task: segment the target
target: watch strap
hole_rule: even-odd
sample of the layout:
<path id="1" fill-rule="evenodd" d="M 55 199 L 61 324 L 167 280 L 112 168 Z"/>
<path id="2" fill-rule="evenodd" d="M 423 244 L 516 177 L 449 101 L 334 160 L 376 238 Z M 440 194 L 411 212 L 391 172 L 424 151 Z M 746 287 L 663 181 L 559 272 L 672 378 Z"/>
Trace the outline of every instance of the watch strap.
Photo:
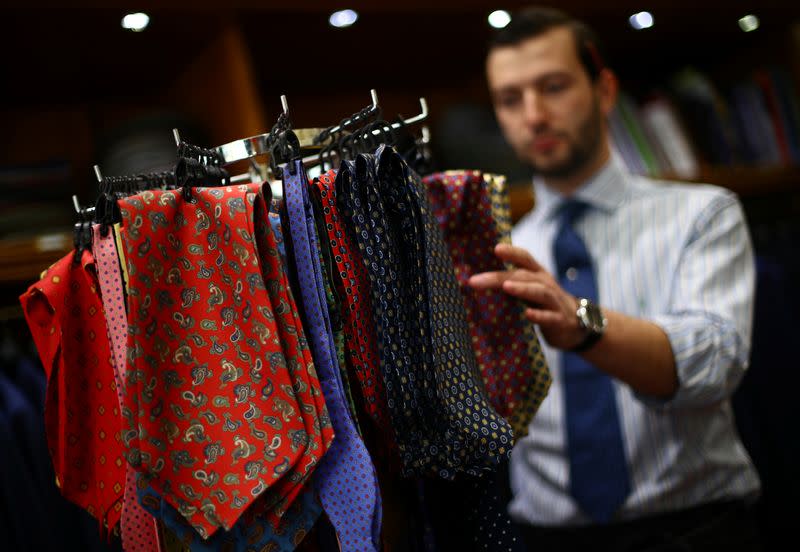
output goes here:
<path id="1" fill-rule="evenodd" d="M 575 347 L 569 351 L 578 353 L 587 351 L 602 337 L 603 333 L 589 332 L 582 342 Z"/>

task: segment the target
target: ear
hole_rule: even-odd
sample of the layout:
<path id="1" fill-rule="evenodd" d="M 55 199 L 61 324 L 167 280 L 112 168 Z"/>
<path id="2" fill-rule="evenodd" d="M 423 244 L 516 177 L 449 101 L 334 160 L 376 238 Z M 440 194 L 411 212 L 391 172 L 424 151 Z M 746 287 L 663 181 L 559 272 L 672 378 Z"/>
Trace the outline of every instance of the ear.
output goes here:
<path id="1" fill-rule="evenodd" d="M 619 90 L 619 83 L 617 77 L 610 69 L 604 68 L 599 72 L 595 86 L 597 92 L 601 110 L 605 116 L 608 116 L 612 110 L 616 102 Z"/>

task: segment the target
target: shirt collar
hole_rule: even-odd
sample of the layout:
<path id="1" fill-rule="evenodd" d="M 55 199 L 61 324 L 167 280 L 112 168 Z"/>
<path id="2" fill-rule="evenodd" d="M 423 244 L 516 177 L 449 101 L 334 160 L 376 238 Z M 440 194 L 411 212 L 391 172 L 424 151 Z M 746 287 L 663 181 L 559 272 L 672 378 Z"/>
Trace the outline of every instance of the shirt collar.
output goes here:
<path id="1" fill-rule="evenodd" d="M 578 188 L 572 197 L 588 204 L 593 207 L 610 213 L 619 206 L 626 198 L 629 186 L 629 176 L 620 165 L 618 161 L 611 159 L 598 171 Z M 534 177 L 535 209 L 541 212 L 541 216 L 548 219 L 555 216 L 560 206 L 566 198 L 561 193 L 546 186 L 542 178 Z"/>

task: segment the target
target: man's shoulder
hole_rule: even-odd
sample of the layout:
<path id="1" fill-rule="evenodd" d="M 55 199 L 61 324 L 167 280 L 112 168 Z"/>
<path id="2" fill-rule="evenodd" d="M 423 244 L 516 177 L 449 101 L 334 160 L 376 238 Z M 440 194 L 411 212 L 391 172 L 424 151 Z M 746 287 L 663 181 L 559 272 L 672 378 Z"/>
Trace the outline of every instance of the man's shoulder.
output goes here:
<path id="1" fill-rule="evenodd" d="M 629 199 L 633 206 L 644 206 L 648 204 L 656 206 L 664 204 L 669 206 L 673 209 L 687 210 L 699 213 L 739 202 L 738 196 L 732 191 L 721 186 L 712 184 L 680 181 L 654 178 L 636 175 L 630 175 L 629 179 L 630 185 Z"/>

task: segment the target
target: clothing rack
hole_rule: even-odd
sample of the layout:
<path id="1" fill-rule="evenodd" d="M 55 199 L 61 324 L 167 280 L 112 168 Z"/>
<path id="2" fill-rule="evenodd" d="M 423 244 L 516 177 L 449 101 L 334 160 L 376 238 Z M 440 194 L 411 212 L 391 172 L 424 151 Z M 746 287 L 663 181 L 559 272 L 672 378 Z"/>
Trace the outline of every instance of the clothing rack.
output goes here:
<path id="1" fill-rule="evenodd" d="M 351 125 L 379 112 L 380 108 L 376 90 L 370 89 L 372 104 L 366 109 L 332 127 L 319 131 L 319 129 L 298 129 L 293 131 L 301 138 L 300 145 L 303 150 L 321 150 L 325 144 L 331 137 L 344 131 L 346 127 Z M 237 140 L 212 148 L 224 164 L 229 164 L 263 155 L 269 155 L 271 146 L 270 139 L 270 132 Z M 423 97 L 419 97 L 420 113 L 402 122 L 390 123 L 388 130 L 398 130 L 403 126 L 410 126 L 427 120 L 429 114 L 427 100 Z M 231 183 L 243 182 L 252 177 L 251 172 L 231 177 Z M 303 158 L 304 165 L 309 166 L 315 165 L 319 160 L 318 155 L 311 155 Z M 284 115 L 288 117 L 289 112 L 288 103 L 286 95 L 281 95 L 281 102 Z M 181 140 L 179 130 L 173 128 L 173 134 L 177 145 Z M 381 129 L 373 129 L 372 134 L 378 137 L 381 133 Z M 423 139 L 430 136 L 427 128 L 423 130 Z M 317 136 L 311 138 L 312 133 Z"/>
<path id="2" fill-rule="evenodd" d="M 237 140 L 209 149 L 224 166 L 244 160 L 250 160 L 251 166 L 248 172 L 230 177 L 227 182 L 235 184 L 253 181 L 267 180 L 268 168 L 257 162 L 255 158 L 262 155 L 270 155 L 275 137 L 275 127 L 269 132 Z M 370 89 L 371 104 L 366 108 L 343 120 L 339 124 L 323 129 L 314 128 L 292 129 L 299 139 L 301 151 L 312 154 L 303 157 L 302 162 L 309 171 L 309 176 L 319 176 L 314 172 L 319 172 L 320 153 L 333 143 L 333 136 L 347 132 L 347 128 L 374 115 L 379 114 L 381 110 L 376 90 Z M 429 115 L 428 105 L 425 97 L 419 97 L 420 113 L 401 122 L 390 123 L 381 128 L 373 128 L 370 134 L 377 136 L 426 121 Z M 287 96 L 281 94 L 282 117 L 288 122 L 289 110 Z M 430 133 L 427 126 L 422 126 L 421 144 L 427 144 L 430 140 Z M 179 130 L 173 127 L 173 136 L 177 147 L 183 143 Z M 272 182 L 273 193 L 278 197 L 282 196 L 280 182 Z M 99 183 L 103 182 L 104 178 L 98 165 L 94 165 L 95 174 Z"/>

